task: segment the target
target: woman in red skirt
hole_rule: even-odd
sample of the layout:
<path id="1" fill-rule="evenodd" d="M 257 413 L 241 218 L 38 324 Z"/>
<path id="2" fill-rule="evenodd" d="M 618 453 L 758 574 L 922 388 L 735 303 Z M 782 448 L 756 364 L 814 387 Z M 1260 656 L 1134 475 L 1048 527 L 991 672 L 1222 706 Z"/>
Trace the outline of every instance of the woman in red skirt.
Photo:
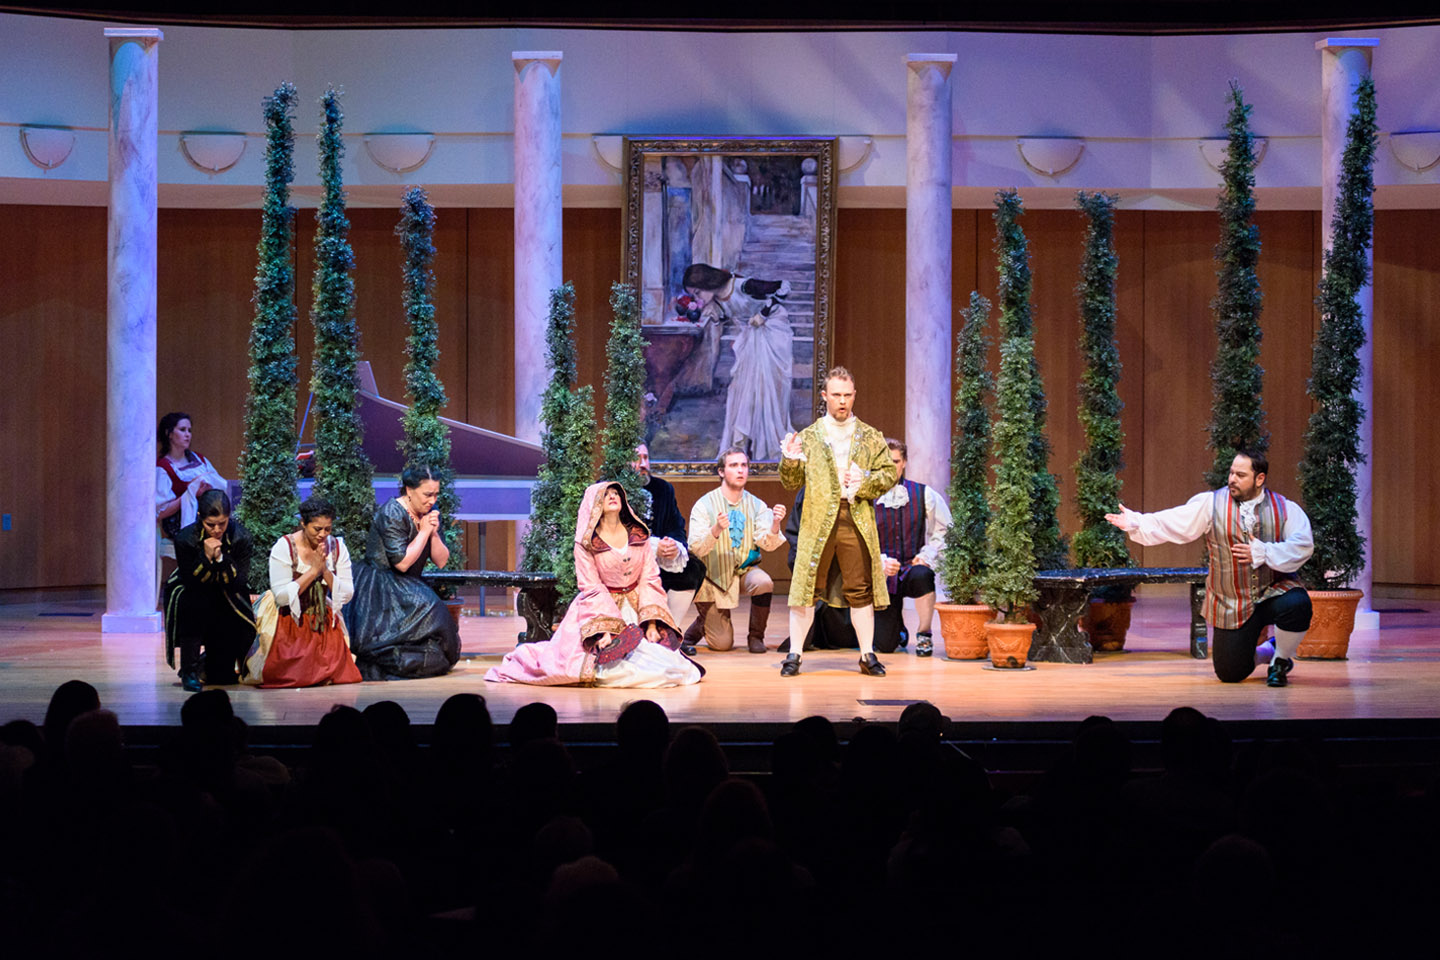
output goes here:
<path id="1" fill-rule="evenodd" d="M 256 604 L 257 638 L 246 661 L 246 682 L 264 687 L 297 687 L 358 682 L 362 679 L 349 648 L 348 634 L 340 610 L 353 594 L 350 556 L 343 539 L 332 535 L 334 508 L 322 498 L 312 496 L 300 505 L 301 527 L 275 543 L 269 558 L 270 589 Z"/>

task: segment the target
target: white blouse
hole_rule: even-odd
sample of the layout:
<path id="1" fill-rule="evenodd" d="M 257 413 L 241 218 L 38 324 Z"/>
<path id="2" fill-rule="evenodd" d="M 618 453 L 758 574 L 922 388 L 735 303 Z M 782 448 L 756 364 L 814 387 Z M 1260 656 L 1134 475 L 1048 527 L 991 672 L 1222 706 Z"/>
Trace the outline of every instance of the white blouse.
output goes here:
<path id="1" fill-rule="evenodd" d="M 300 617 L 300 599 L 296 576 L 306 574 L 312 568 L 297 554 L 292 565 L 291 548 L 287 542 L 294 534 L 278 539 L 269 555 L 269 573 L 270 585 L 277 607 L 288 607 L 293 618 L 298 622 Z M 327 597 L 327 603 L 332 610 L 338 612 L 353 596 L 354 590 L 350 554 L 343 538 L 335 538 L 339 550 L 326 552 L 326 565 L 333 576 L 333 585 Z"/>

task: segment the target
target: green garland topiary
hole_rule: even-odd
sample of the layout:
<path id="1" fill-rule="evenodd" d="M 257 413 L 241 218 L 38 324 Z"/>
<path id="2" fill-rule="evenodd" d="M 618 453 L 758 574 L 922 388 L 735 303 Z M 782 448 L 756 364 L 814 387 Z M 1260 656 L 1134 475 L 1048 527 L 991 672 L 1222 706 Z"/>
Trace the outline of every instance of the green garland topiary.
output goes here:
<path id="1" fill-rule="evenodd" d="M 1031 425 L 1028 443 L 1033 472 L 1032 491 L 1032 539 L 1037 569 L 1060 569 L 1068 566 L 1068 545 L 1061 533 L 1058 515 L 1059 502 L 1058 477 L 1049 470 L 1051 444 L 1045 432 L 1048 405 L 1034 349 L 1034 331 L 1031 300 L 1032 284 L 1027 241 L 1019 222 L 1024 206 L 1015 189 L 997 193 L 995 221 L 997 231 L 995 245 L 999 278 L 1000 325 L 1003 337 L 1024 336 L 1029 340 L 1029 392 L 1031 412 Z"/>
<path id="2" fill-rule="evenodd" d="M 245 445 L 238 464 L 243 493 L 236 516 L 265 549 L 296 528 L 298 509 L 295 412 L 298 381 L 294 334 L 297 311 L 294 297 L 293 246 L 294 210 L 289 204 L 293 175 L 295 87 L 287 81 L 263 102 L 263 113 L 267 131 L 264 192 L 254 300 L 255 310 L 249 342 L 248 392 L 245 425 Z M 269 589 L 269 572 L 264 562 L 251 565 L 250 590 L 259 593 Z"/>
<path id="3" fill-rule="evenodd" d="M 406 347 L 405 384 L 411 403 L 403 419 L 404 439 L 398 443 L 407 465 L 428 466 L 441 485 L 437 505 L 440 512 L 440 528 L 450 556 L 445 569 L 463 570 L 465 566 L 463 527 L 455 517 L 460 505 L 450 460 L 451 444 L 449 428 L 440 420 L 440 412 L 448 402 L 444 387 L 433 369 L 439 358 L 438 326 L 433 298 L 434 278 L 432 266 L 436 252 L 433 242 L 436 215 L 425 190 L 418 187 L 407 190 L 402 200 L 401 219 L 395 230 L 404 251 L 402 270 L 404 308 L 410 331 Z M 453 597 L 454 587 L 447 587 L 444 592 Z"/>
<path id="4" fill-rule="evenodd" d="M 1218 289 L 1212 303 L 1218 344 L 1211 370 L 1213 398 L 1208 444 L 1216 456 L 1204 480 L 1212 490 L 1227 485 L 1230 466 L 1238 449 L 1246 447 L 1265 453 L 1269 442 L 1262 397 L 1263 369 L 1259 363 L 1262 334 L 1260 326 L 1262 295 L 1256 269 L 1261 249 L 1259 229 L 1254 223 L 1254 138 L 1249 128 L 1250 105 L 1244 102 L 1241 88 L 1232 80 L 1230 87 L 1231 104 L 1226 125 L 1229 136 L 1227 157 L 1221 166 L 1223 186 L 1219 202 L 1221 240 L 1215 249 Z"/>
<path id="5" fill-rule="evenodd" d="M 1309 392 L 1315 406 L 1305 434 L 1299 477 L 1301 492 L 1312 527 L 1315 552 L 1299 573 L 1310 589 L 1347 589 L 1364 568 L 1364 539 L 1357 527 L 1355 470 L 1364 459 L 1358 435 L 1366 413 L 1356 393 L 1361 374 L 1359 352 L 1367 339 L 1358 295 L 1370 278 L 1366 252 L 1373 240 L 1373 167 L 1377 138 L 1374 78 L 1366 74 L 1358 86 L 1355 110 L 1349 122 L 1331 229 L 1331 245 L 1324 255 L 1319 297 L 1320 325 L 1314 345 Z"/>
<path id="6" fill-rule="evenodd" d="M 977 596 L 984 567 L 986 543 L 986 526 L 990 516 L 986 498 L 986 479 L 990 450 L 990 420 L 985 401 L 994 381 L 986 369 L 989 341 L 986 331 L 991 304 L 977 292 L 972 292 L 968 309 L 963 312 L 964 322 L 957 336 L 955 364 L 961 383 L 955 397 L 950 482 L 947 493 L 952 513 L 952 525 L 947 529 L 937 571 L 953 603 L 973 603 Z"/>
<path id="7" fill-rule="evenodd" d="M 602 458 L 599 479 L 620 481 L 633 508 L 643 516 L 650 516 L 650 496 L 644 488 L 644 477 L 632 467 L 636 448 L 644 439 L 643 400 L 645 381 L 644 350 L 647 344 L 641 334 L 638 306 L 634 290 L 626 284 L 614 283 L 611 289 L 612 325 L 607 350 L 605 425 L 602 436 Z"/>
<path id="8" fill-rule="evenodd" d="M 1106 513 L 1118 512 L 1121 486 L 1119 472 L 1123 467 L 1124 437 L 1120 417 L 1123 406 L 1118 393 L 1121 365 L 1115 338 L 1117 257 L 1114 244 L 1114 216 L 1117 197 L 1108 193 L 1079 191 L 1075 203 L 1088 219 L 1080 279 L 1076 289 L 1081 321 L 1080 351 L 1086 362 L 1079 386 L 1079 420 L 1087 443 L 1075 465 L 1077 506 L 1082 526 L 1073 539 L 1074 560 L 1078 567 L 1127 567 L 1133 564 L 1124 533 L 1104 519 Z M 1133 595 L 1131 588 L 1095 592 L 1108 600 L 1124 600 Z"/>
<path id="9" fill-rule="evenodd" d="M 572 540 L 584 492 L 593 479 L 595 428 L 593 389 L 589 386 L 575 388 L 578 373 L 574 318 L 574 287 L 569 282 L 551 292 L 547 330 L 547 362 L 552 374 L 542 399 L 540 418 L 546 427 L 540 441 L 546 455 L 532 493 L 532 513 L 522 544 L 521 570 L 547 571 L 556 573 L 560 607 L 566 607 L 577 591 Z"/>
<path id="10" fill-rule="evenodd" d="M 985 570 L 981 582 L 981 599 L 1001 612 L 1006 623 L 1025 623 L 1027 606 L 1035 597 L 1037 512 L 1040 508 L 1037 478 L 1042 463 L 1037 459 L 1036 372 L 1030 304 L 1031 279 L 1026 239 L 1017 221 L 1023 209 L 1017 191 L 1011 190 L 997 193 L 995 220 L 999 275 L 1001 358 L 996 390 L 998 416 L 992 436 L 996 465 L 988 500 L 990 515 L 986 530 Z"/>
<path id="11" fill-rule="evenodd" d="M 322 98 L 322 123 L 318 137 L 322 199 L 316 213 L 317 224 L 311 317 L 316 332 L 311 387 L 314 396 L 315 430 L 316 493 L 328 499 L 336 509 L 335 533 L 354 543 L 365 542 L 374 511 L 373 467 L 362 450 L 363 428 L 356 410 L 358 399 L 357 365 L 359 358 L 359 332 L 354 316 L 353 252 L 350 247 L 340 160 L 343 152 L 339 95 L 332 87 Z"/>

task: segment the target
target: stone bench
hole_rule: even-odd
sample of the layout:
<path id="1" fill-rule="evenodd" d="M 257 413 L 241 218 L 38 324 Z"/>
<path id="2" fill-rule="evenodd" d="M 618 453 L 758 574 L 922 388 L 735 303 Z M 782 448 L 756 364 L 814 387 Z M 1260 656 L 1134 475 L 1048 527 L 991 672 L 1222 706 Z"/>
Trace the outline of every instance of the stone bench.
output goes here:
<path id="1" fill-rule="evenodd" d="M 470 570 L 442 570 L 423 573 L 423 579 L 435 589 L 444 586 L 477 585 L 483 587 L 518 587 L 517 613 L 526 620 L 527 630 L 519 635 L 519 642 L 540 642 L 550 639 L 554 628 L 554 618 L 558 601 L 555 573 L 546 572 L 525 572 Z"/>
<path id="2" fill-rule="evenodd" d="M 1195 659 L 1206 659 L 1208 655 L 1206 624 L 1203 617 L 1204 582 L 1208 571 L 1203 567 L 1190 568 L 1084 568 L 1038 571 L 1033 580 L 1040 594 L 1031 607 L 1040 622 L 1035 631 L 1029 655 L 1031 662 L 1093 663 L 1093 650 L 1088 636 L 1080 625 L 1093 589 L 1109 586 L 1135 586 L 1152 583 L 1189 583 L 1191 615 L 1190 632 L 1190 653 Z"/>

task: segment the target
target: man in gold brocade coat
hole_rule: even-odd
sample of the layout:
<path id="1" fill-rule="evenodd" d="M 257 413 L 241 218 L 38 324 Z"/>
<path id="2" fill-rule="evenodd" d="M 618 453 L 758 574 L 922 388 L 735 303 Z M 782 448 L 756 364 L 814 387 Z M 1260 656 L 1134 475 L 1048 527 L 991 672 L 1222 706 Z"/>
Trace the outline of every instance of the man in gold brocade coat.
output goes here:
<path id="1" fill-rule="evenodd" d="M 786 489 L 806 488 L 789 601 L 791 638 L 804 638 L 809 631 L 817 599 L 834 606 L 848 606 L 860 649 L 860 673 L 870 676 L 884 676 L 885 669 L 873 652 L 874 610 L 889 605 L 888 593 L 873 586 L 885 582 L 872 501 L 895 485 L 897 474 L 883 434 L 853 417 L 856 386 L 852 375 L 842 366 L 828 372 L 822 394 L 828 413 L 798 434 L 788 434 L 783 442 L 780 478 Z M 793 650 L 782 662 L 781 676 L 792 677 L 800 672 L 801 655 Z"/>

